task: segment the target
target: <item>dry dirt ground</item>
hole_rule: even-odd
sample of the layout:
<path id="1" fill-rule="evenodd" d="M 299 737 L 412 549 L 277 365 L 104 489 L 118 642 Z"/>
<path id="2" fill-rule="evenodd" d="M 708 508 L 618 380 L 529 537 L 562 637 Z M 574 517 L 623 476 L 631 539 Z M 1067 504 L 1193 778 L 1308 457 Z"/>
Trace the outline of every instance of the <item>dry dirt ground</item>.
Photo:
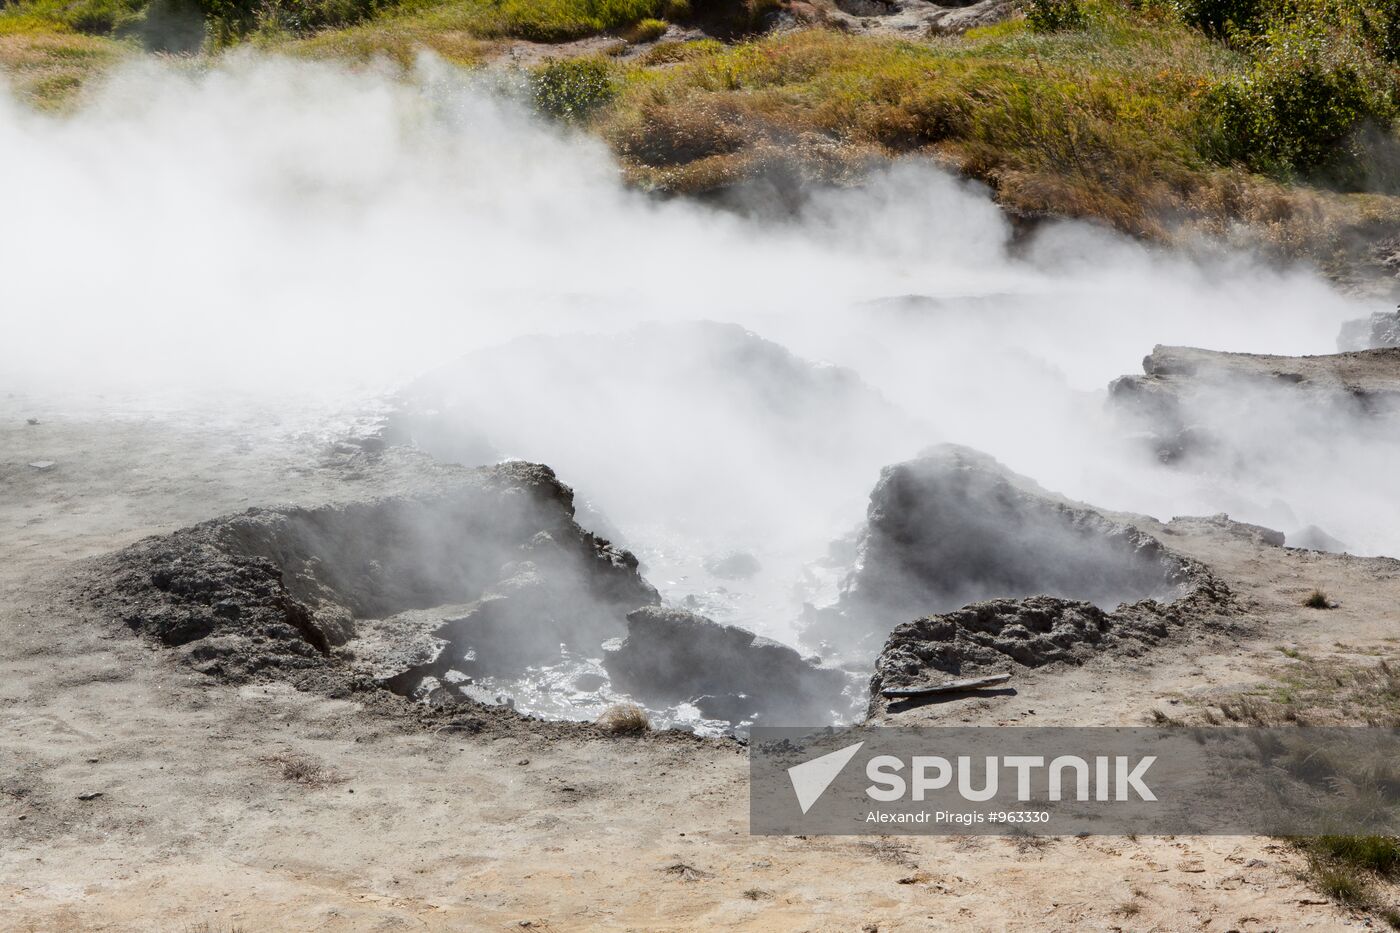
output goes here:
<path id="1" fill-rule="evenodd" d="M 687 740 L 431 731 L 415 721 L 272 685 L 232 688 L 187 671 L 113 621 L 86 617 L 65 595 L 72 562 L 159 532 L 250 505 L 352 498 L 406 481 L 390 456 L 379 469 L 328 451 L 325 437 L 266 416 L 235 424 L 207 417 L 97 415 L 30 410 L 24 397 L 0 398 L 0 926 L 4 930 L 765 930 L 1200 930 L 1336 929 L 1368 922 L 1326 902 L 1296 877 L 1302 859 L 1285 844 L 1262 838 L 764 838 L 747 836 L 746 758 L 738 744 Z M 1281 645 L 1325 656 L 1391 649 L 1400 630 L 1398 565 L 1265 547 L 1220 533 L 1168 534 L 1171 544 L 1211 564 L 1249 606 L 1237 635 L 1161 647 L 1144 659 L 1017 676 L 1015 696 L 962 700 L 901 714 L 912 720 L 948 723 L 1140 724 L 1147 715 L 1255 681 L 1283 660 Z M 1327 589 L 1342 605 L 1324 612 L 1298 605 L 1312 587 Z"/>

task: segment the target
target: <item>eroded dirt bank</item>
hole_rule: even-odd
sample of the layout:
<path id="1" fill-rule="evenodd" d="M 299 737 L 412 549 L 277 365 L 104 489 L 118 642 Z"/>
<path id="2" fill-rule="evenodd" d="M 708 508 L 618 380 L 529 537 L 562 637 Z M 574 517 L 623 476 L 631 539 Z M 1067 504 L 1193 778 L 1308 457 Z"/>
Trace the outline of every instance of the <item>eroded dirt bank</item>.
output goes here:
<path id="1" fill-rule="evenodd" d="M 0 928 L 26 930 L 361 929 L 598 929 L 1161 929 L 1336 929 L 1350 919 L 1296 880 L 1297 855 L 1267 839 L 769 839 L 748 837 L 744 750 L 734 743 L 671 735 L 608 739 L 578 727 L 522 726 L 517 716 L 467 726 L 434 715 L 406 716 L 356 697 L 335 699 L 277 684 L 224 685 L 131 633 L 119 619 L 91 617 L 74 598 L 74 561 L 226 512 L 283 501 L 304 507 L 411 492 L 442 469 L 420 458 L 328 450 L 322 438 L 247 426 L 50 416 L 26 426 L 21 400 L 0 405 L 0 528 L 0 700 L 7 726 L 0 738 Z M 1353 658 L 1389 646 L 1400 585 L 1396 562 L 1280 549 L 1223 522 L 1154 523 L 1135 516 L 1134 524 L 1217 573 L 1244 607 L 1235 627 L 1128 659 L 1017 673 L 1014 695 L 965 699 L 899 713 L 900 720 L 975 723 L 1140 723 L 1151 713 L 1239 689 L 1288 661 L 1279 647 Z M 1336 595 L 1339 607 L 1321 614 L 1299 604 L 1314 586 Z"/>

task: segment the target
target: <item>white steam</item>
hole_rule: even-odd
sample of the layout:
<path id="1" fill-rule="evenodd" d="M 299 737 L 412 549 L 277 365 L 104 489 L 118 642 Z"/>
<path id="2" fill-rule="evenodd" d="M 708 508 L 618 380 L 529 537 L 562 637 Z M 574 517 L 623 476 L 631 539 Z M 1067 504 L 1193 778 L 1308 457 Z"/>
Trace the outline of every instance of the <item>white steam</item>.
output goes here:
<path id="1" fill-rule="evenodd" d="M 0 95 L 0 171 L 7 183 L 0 229 L 0 390 L 127 393 L 207 406 L 234 393 L 358 400 L 460 357 L 526 334 L 621 333 L 643 323 L 708 320 L 738 324 L 806 359 L 848 366 L 891 404 L 890 436 L 843 446 L 840 437 L 822 439 L 831 482 L 787 484 L 811 470 L 811 451 L 798 444 L 757 444 L 765 429 L 741 403 L 688 424 L 686 400 L 653 405 L 656 367 L 636 386 L 637 408 L 626 409 L 629 370 L 603 368 L 613 409 L 593 416 L 609 430 L 534 431 L 523 421 L 504 451 L 554 463 L 564 480 L 615 504 L 631 488 L 663 526 L 669 496 L 678 510 L 701 501 L 720 541 L 731 528 L 744 528 L 743 549 L 802 534 L 780 550 L 816 558 L 831 534 L 853 524 L 882 464 L 943 439 L 982 449 L 1048 487 L 1101 506 L 1166 516 L 1220 511 L 1293 529 L 1315 524 L 1360 551 L 1400 553 L 1400 505 L 1387 488 L 1400 462 L 1395 444 L 1340 422 L 1330 428 L 1359 466 L 1343 485 L 1312 437 L 1278 443 L 1288 415 L 1239 433 L 1245 444 L 1266 434 L 1269 468 L 1182 474 L 1157 464 L 1104 413 L 1106 383 L 1139 367 L 1156 343 L 1275 354 L 1331 353 L 1340 323 L 1370 312 L 1305 272 L 1277 273 L 1229 256 L 1207 263 L 1162 255 L 1087 225 L 1054 224 L 1013 250 L 1009 225 L 983 191 L 922 163 L 897 164 L 858 190 L 815 192 L 797 218 L 761 220 L 628 190 L 603 145 L 541 122 L 496 85 L 426 60 L 410 79 L 241 55 L 205 72 L 149 63 L 125 69 L 73 116 L 41 116 Z M 671 482 L 656 481 L 663 457 L 609 456 L 605 443 L 627 429 L 645 436 L 653 451 L 692 450 L 697 430 L 730 470 L 677 456 Z M 553 385 L 543 366 L 529 404 L 539 411 L 572 403 L 578 384 Z M 734 495 L 734 515 L 723 507 L 740 464 L 773 496 Z M 745 618 L 754 627 L 783 633 L 788 619 Z M 731 378 L 718 369 L 714 392 Z"/>

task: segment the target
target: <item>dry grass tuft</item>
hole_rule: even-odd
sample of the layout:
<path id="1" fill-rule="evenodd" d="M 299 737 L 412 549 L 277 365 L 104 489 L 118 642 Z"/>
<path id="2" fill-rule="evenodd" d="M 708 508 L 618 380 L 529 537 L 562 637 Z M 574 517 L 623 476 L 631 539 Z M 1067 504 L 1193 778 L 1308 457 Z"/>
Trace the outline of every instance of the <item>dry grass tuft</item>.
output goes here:
<path id="1" fill-rule="evenodd" d="M 1333 608 L 1333 604 L 1326 593 L 1319 589 L 1315 589 L 1304 599 L 1303 604 L 1306 607 L 1316 609 L 1329 609 Z"/>
<path id="2" fill-rule="evenodd" d="M 1272 683 L 1217 701 L 1216 710 L 1206 707 L 1200 710 L 1200 719 L 1210 725 L 1234 724 L 1256 726 L 1323 726 L 1364 725 L 1389 728 L 1400 728 L 1400 670 L 1383 657 L 1374 663 L 1352 659 L 1317 659 L 1295 651 L 1290 656 L 1290 663 L 1276 671 Z"/>
<path id="3" fill-rule="evenodd" d="M 7 32 L 0 28 L 0 73 L 10 81 L 20 97 L 40 109 L 59 110 L 70 106 L 77 100 L 82 89 L 132 52 L 120 42 L 91 36 L 42 30 Z"/>
<path id="4" fill-rule="evenodd" d="M 605 710 L 596 720 L 596 724 L 605 732 L 615 735 L 634 735 L 646 733 L 651 729 L 651 723 L 645 710 L 633 704 L 616 704 Z"/>
<path id="5" fill-rule="evenodd" d="M 343 777 L 317 760 L 304 755 L 287 753 L 263 757 L 259 760 L 278 769 L 283 779 L 306 787 L 319 788 L 344 781 Z"/>

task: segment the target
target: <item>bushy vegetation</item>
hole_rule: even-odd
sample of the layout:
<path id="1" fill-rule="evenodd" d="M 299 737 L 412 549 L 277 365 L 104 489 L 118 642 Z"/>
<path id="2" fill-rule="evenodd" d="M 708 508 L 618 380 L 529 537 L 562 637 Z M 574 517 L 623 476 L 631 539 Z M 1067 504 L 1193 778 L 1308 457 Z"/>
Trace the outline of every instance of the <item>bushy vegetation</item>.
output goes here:
<path id="1" fill-rule="evenodd" d="M 573 121 L 583 120 L 613 99 L 618 92 L 610 64 L 594 57 L 551 61 L 535 71 L 530 79 L 536 108 L 552 117 Z"/>
<path id="2" fill-rule="evenodd" d="M 1083 28 L 1087 22 L 1087 18 L 1078 0 L 1030 0 L 1026 8 L 1026 21 L 1035 32 L 1053 32 L 1068 29 Z"/>
<path id="3" fill-rule="evenodd" d="M 1397 116 L 1395 68 L 1370 54 L 1357 35 L 1338 34 L 1315 21 L 1277 24 L 1255 42 L 1256 55 L 1243 72 L 1217 83 L 1209 99 L 1207 117 L 1215 121 L 1208 151 L 1222 161 L 1241 162 L 1252 170 L 1287 178 L 1301 176 L 1342 187 L 1362 187 L 1372 175 L 1367 165 L 1379 136 L 1365 133 L 1368 128 L 1381 137 L 1390 136 Z"/>
<path id="4" fill-rule="evenodd" d="M 1012 211 L 1089 217 L 1147 238 L 1255 229 L 1285 253 L 1308 253 L 1327 263 L 1360 239 L 1350 233 L 1400 222 L 1400 66 L 1400 0 L 1024 0 L 1023 15 L 956 37 L 899 40 L 814 29 L 756 35 L 781 0 L 12 0 L 0 13 L 0 35 L 87 34 L 141 39 L 149 48 L 215 48 L 248 40 L 313 56 L 363 60 L 386 55 L 407 65 L 422 47 L 469 67 L 501 56 L 504 42 L 520 40 L 555 43 L 604 33 L 647 45 L 622 57 L 553 62 L 531 72 L 527 88 L 541 112 L 589 127 L 611 142 L 636 184 L 679 192 L 702 192 L 757 174 L 786 180 L 852 178 L 873 161 L 913 151 L 931 156 L 987 183 Z M 659 42 L 668 22 L 703 28 L 713 39 Z M 66 68 L 45 92 L 56 99 L 80 81 L 81 68 Z M 1349 198 L 1332 192 L 1377 192 Z"/>

